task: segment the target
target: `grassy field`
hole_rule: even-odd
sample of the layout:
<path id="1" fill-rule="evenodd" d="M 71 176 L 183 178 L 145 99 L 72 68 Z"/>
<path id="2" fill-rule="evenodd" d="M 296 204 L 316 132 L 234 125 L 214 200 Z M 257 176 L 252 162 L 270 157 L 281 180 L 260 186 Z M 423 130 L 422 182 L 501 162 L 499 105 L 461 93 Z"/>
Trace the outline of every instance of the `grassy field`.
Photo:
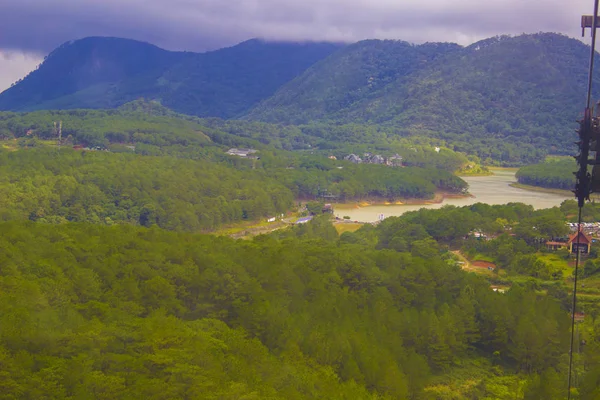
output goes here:
<path id="1" fill-rule="evenodd" d="M 501 172 L 502 171 L 507 171 L 514 172 L 518 171 L 519 168 L 517 167 L 488 167 L 490 171 L 494 172 L 497 171 Z"/>
<path id="2" fill-rule="evenodd" d="M 461 263 L 460 266 L 463 270 L 471 272 L 488 277 L 492 277 L 495 276 L 495 272 L 485 268 L 478 267 L 473 265 L 471 261 L 462 254 L 459 250 L 451 251 L 455 256 L 457 261 Z M 480 258 L 476 260 L 481 260 Z"/>
<path id="3" fill-rule="evenodd" d="M 593 306 L 595 308 L 600 308 L 600 276 L 597 274 L 593 276 L 579 281 L 578 282 L 578 300 L 581 306 L 584 306 L 584 312 L 588 311 L 589 306 Z"/>
<path id="4" fill-rule="evenodd" d="M 484 385 L 489 396 L 494 396 L 485 399 L 521 399 L 523 395 L 523 391 L 525 380 L 521 376 L 508 373 L 500 367 L 492 365 L 489 360 L 481 359 L 455 360 L 454 365 L 444 374 L 433 379 L 429 386 L 424 389 L 430 398 L 454 400 L 470 398 L 469 395 L 476 386 Z"/>
<path id="5" fill-rule="evenodd" d="M 552 155 L 548 155 L 546 158 L 546 162 L 553 162 L 562 160 L 567 159 L 572 159 L 572 156 L 566 156 Z"/>
<path id="6" fill-rule="evenodd" d="M 337 231 L 340 235 L 344 233 L 345 232 L 354 232 L 358 230 L 363 224 L 359 223 L 336 223 L 338 224 L 334 224 L 334 226 Z"/>
<path id="7" fill-rule="evenodd" d="M 246 221 L 233 224 L 222 227 L 211 233 L 217 235 L 240 237 L 245 236 L 253 236 L 258 234 L 265 233 L 288 226 L 290 223 L 298 218 L 298 213 L 294 212 L 285 216 L 284 220 L 277 220 L 273 222 L 268 222 L 265 218 L 257 221 Z"/>
<path id="8" fill-rule="evenodd" d="M 561 257 L 555 253 L 537 253 L 537 257 L 548 265 L 549 265 L 552 271 L 562 271 L 564 277 L 571 276 L 573 268 L 569 265 L 569 261 Z"/>
<path id="9" fill-rule="evenodd" d="M 489 262 L 493 263 L 494 261 L 494 259 L 493 258 L 480 253 L 476 253 L 469 257 L 469 258 L 472 262 L 479 261 Z"/>

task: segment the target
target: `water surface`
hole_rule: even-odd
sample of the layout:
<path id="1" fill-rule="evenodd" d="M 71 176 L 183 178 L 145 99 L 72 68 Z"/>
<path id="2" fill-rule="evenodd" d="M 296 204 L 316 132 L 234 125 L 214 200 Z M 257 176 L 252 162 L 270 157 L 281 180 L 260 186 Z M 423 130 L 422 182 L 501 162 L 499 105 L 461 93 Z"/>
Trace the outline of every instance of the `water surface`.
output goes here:
<path id="1" fill-rule="evenodd" d="M 406 212 L 418 210 L 422 208 L 440 208 L 445 205 L 465 206 L 480 202 L 492 205 L 505 204 L 512 202 L 518 202 L 531 205 L 536 209 L 549 208 L 560 205 L 566 199 L 573 199 L 573 196 L 540 192 L 513 187 L 509 185 L 516 182 L 515 170 L 494 170 L 494 175 L 482 177 L 462 177 L 469 185 L 469 191 L 474 197 L 444 199 L 442 203 L 423 205 L 376 205 L 358 208 L 335 208 L 335 215 L 339 217 L 350 216 L 351 220 L 366 222 L 376 221 L 381 213 L 386 217 L 401 215 Z"/>

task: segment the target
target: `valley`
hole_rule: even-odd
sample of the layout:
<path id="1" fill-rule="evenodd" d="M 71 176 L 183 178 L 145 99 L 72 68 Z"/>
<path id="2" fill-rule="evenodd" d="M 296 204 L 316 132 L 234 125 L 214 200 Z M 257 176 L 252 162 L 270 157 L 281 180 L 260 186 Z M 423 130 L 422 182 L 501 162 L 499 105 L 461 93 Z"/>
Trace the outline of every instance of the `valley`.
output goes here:
<path id="1" fill-rule="evenodd" d="M 175 52 L 127 39 L 94 37 L 68 42 L 54 50 L 35 71 L 0 94 L 0 326 L 0 393 L 8 399 L 254 399 L 565 400 L 572 315 L 577 315 L 577 400 L 597 400 L 600 383 L 600 264 L 596 223 L 600 220 L 600 205 L 592 201 L 583 208 L 585 250 L 577 274 L 581 284 L 576 310 L 570 310 L 574 273 L 573 237 L 578 205 L 567 192 L 574 184 L 569 131 L 578 114 L 577 104 L 585 81 L 585 44 L 557 33 L 493 37 L 465 46 L 448 43 L 412 44 L 396 40 L 368 40 L 347 44 L 313 42 L 293 43 L 253 40 L 206 53 Z M 519 186 L 562 189 L 552 193 Z"/>
<path id="2" fill-rule="evenodd" d="M 556 193 L 541 192 L 534 190 L 530 190 L 512 186 L 516 181 L 515 170 L 501 170 L 491 168 L 494 175 L 483 177 L 462 177 L 469 185 L 469 196 L 457 197 L 447 197 L 438 202 L 417 204 L 385 205 L 370 205 L 366 207 L 354 204 L 347 204 L 335 205 L 336 217 L 350 216 L 350 220 L 364 222 L 372 222 L 377 220 L 378 216 L 382 214 L 386 217 L 399 216 L 407 212 L 419 210 L 421 208 L 435 209 L 449 205 L 458 207 L 471 205 L 477 203 L 483 203 L 493 205 L 505 204 L 515 202 L 530 205 L 537 209 L 557 207 L 565 200 L 574 198 L 566 192 Z"/>

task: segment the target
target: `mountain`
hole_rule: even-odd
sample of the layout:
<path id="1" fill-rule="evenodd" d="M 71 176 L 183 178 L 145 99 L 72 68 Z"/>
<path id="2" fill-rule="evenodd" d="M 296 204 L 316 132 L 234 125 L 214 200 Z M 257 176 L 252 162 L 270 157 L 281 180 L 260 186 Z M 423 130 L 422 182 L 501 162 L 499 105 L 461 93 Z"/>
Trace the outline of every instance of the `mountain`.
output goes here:
<path id="1" fill-rule="evenodd" d="M 375 124 L 397 128 L 400 135 L 428 134 L 447 139 L 498 138 L 505 140 L 549 146 L 550 151 L 560 151 L 583 107 L 586 89 L 589 48 L 579 41 L 552 32 L 512 37 L 504 36 L 487 39 L 466 47 L 448 44 L 426 44 L 417 46 L 395 41 L 364 41 L 349 46 L 310 68 L 300 76 L 282 87 L 270 98 L 257 106 L 248 114 L 247 119 L 290 124 L 301 124 L 312 122 Z M 598 88 L 600 79 L 594 78 L 594 87 Z"/>
<path id="2" fill-rule="evenodd" d="M 179 113 L 205 117 L 215 117 L 291 125 L 311 125 L 301 131 L 322 140 L 329 146 L 346 142 L 349 136 L 360 142 L 389 142 L 401 138 L 427 138 L 458 151 L 477 155 L 488 163 L 499 162 L 503 165 L 519 165 L 542 160 L 546 153 L 573 153 L 575 120 L 581 115 L 586 88 L 589 47 L 575 39 L 552 33 L 502 36 L 487 39 L 465 47 L 449 43 L 429 43 L 418 45 L 389 40 L 367 40 L 345 46 L 323 43 L 273 43 L 251 40 L 229 48 L 200 54 L 169 52 L 148 44 L 113 38 L 90 38 L 68 43 L 51 53 L 38 70 L 0 95 L 0 109 L 22 111 L 41 109 L 112 108 L 140 98 L 153 100 Z M 600 79 L 595 77 L 594 88 L 600 87 Z M 277 124 L 268 130 L 282 131 Z M 239 126 L 242 137 L 246 128 Z"/>
<path id="3" fill-rule="evenodd" d="M 310 66 L 338 49 L 342 45 L 327 43 L 271 43 L 253 39 L 232 47 L 205 53 L 170 52 L 149 44 L 120 38 L 92 37 L 66 43 L 49 54 L 41 65 L 24 79 L 0 94 L 0 110 L 15 111 L 29 111 L 41 109 L 113 108 L 141 97 L 157 101 L 179 112 L 200 116 L 235 117 L 247 112 L 252 106 L 271 95 L 281 86 L 297 76 Z"/>
<path id="4" fill-rule="evenodd" d="M 91 108 L 112 107 L 119 104 L 116 98 L 119 94 L 119 83 L 141 77 L 145 80 L 156 79 L 169 67 L 188 58 L 189 54 L 170 52 L 149 44 L 126 39 L 91 37 L 65 43 L 50 53 L 38 68 L 21 81 L 0 94 L 0 109 L 5 110 L 21 111 L 48 108 Z"/>
<path id="5" fill-rule="evenodd" d="M 255 108 L 249 115 L 250 119 L 258 119 L 270 122 L 305 123 L 316 120 L 329 119 L 343 119 L 342 112 L 362 103 L 366 99 L 374 98 L 382 89 L 403 84 L 405 80 L 437 59 L 442 58 L 446 55 L 458 52 L 462 49 L 459 45 L 435 43 L 415 46 L 403 41 L 382 40 L 366 40 L 348 46 L 310 68 L 300 76 L 278 90 L 275 95 Z"/>

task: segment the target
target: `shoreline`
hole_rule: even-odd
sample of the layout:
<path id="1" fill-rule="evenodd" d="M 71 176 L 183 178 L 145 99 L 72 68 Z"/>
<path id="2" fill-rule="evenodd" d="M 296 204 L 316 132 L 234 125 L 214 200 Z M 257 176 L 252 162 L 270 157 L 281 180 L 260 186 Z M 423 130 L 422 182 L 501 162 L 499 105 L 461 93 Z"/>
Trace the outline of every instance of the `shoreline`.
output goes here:
<path id="1" fill-rule="evenodd" d="M 575 201 L 575 196 L 571 190 L 551 188 L 547 188 L 538 186 L 523 184 L 516 182 L 509 185 L 510 186 L 516 188 L 530 191 L 560 195 L 565 196 L 571 198 Z M 600 200 L 600 194 L 596 193 L 592 193 L 590 196 L 590 199 L 595 200 Z"/>
<path id="2" fill-rule="evenodd" d="M 445 199 L 458 198 L 464 198 L 475 197 L 471 194 L 463 194 L 444 192 L 436 192 L 433 198 L 429 199 L 410 198 L 406 199 L 399 199 L 392 202 L 380 199 L 368 199 L 339 203 L 332 203 L 333 208 L 344 209 L 360 208 L 378 205 L 388 206 L 405 205 L 427 205 L 443 203 Z"/>
<path id="3" fill-rule="evenodd" d="M 570 190 L 553 188 L 547 188 L 539 186 L 530 185 L 518 183 L 519 182 L 515 182 L 508 185 L 510 186 L 519 189 L 527 190 L 537 192 L 544 193 L 548 193 L 567 196 L 575 198 L 573 194 Z"/>

